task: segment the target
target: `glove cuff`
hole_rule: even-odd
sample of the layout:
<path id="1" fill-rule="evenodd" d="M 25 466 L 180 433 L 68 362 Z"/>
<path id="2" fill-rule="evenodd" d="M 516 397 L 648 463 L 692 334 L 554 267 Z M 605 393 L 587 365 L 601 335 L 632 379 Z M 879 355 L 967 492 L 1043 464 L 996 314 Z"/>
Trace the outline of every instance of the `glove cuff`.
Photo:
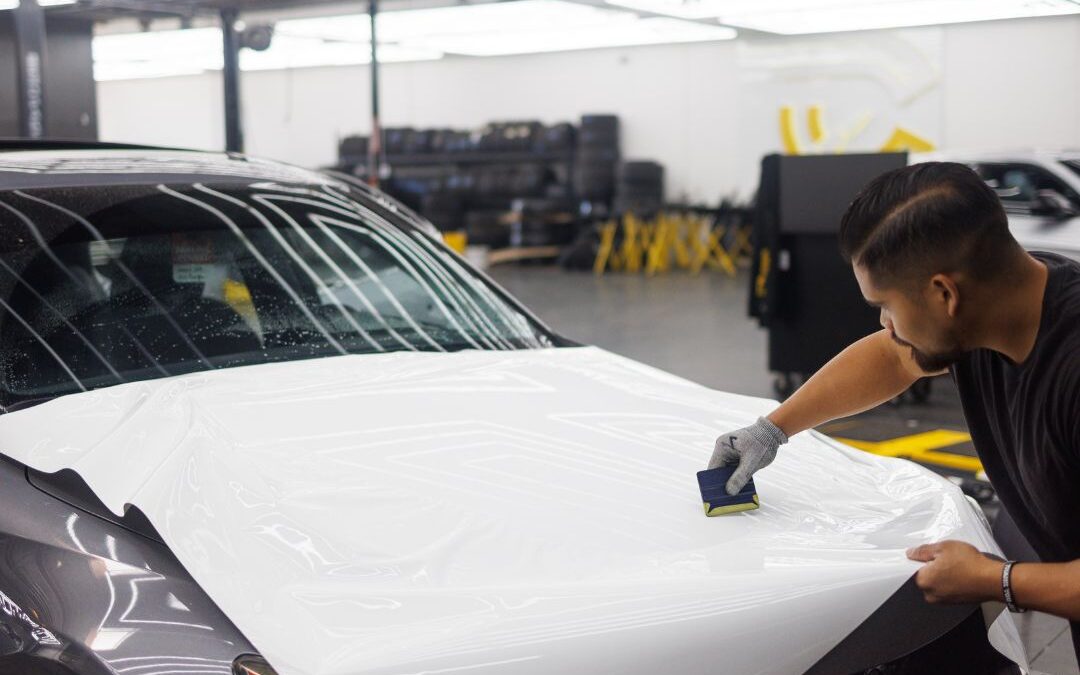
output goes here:
<path id="1" fill-rule="evenodd" d="M 788 442 L 788 438 L 784 432 L 767 418 L 763 416 L 758 418 L 757 423 L 748 430 L 750 436 L 763 445 L 777 447 Z"/>

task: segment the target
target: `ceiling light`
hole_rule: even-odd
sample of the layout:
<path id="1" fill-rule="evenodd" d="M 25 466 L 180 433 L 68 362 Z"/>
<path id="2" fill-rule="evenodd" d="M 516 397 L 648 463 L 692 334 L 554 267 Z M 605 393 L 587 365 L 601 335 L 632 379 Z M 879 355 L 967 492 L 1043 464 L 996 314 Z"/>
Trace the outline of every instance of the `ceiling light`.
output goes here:
<path id="1" fill-rule="evenodd" d="M 189 75 L 223 69 L 223 49 L 221 31 L 215 27 L 182 30 L 168 30 L 96 36 L 93 41 L 94 75 L 100 81 Z M 360 65 L 370 63 L 370 45 L 366 43 L 346 43 L 328 42 L 318 39 L 276 35 L 268 49 L 261 52 L 241 50 L 241 70 L 265 70 L 321 66 Z M 402 62 L 432 60 L 443 57 L 441 53 L 432 49 L 380 44 L 379 57 L 386 62 Z"/>
<path id="2" fill-rule="evenodd" d="M 642 19 L 632 12 L 559 0 L 511 0 L 494 3 L 387 12 L 379 15 L 379 58 L 387 63 L 440 59 L 444 53 L 485 56 L 549 52 L 595 48 L 726 40 L 737 36 L 732 28 L 661 17 Z M 191 29 L 105 35 L 94 38 L 95 78 L 101 80 L 181 75 L 223 68 L 221 32 L 216 28 Z M 242 70 L 266 70 L 320 66 L 363 65 L 370 62 L 370 26 L 367 14 L 277 21 L 271 46 L 263 52 L 241 50 Z"/>
<path id="3" fill-rule="evenodd" d="M 818 9 L 720 16 L 720 21 L 730 25 L 783 34 L 799 34 L 877 29 L 1060 15 L 1080 13 L 1080 4 L 1069 0 L 894 0 L 886 2 L 864 2 L 857 5 L 842 7 L 823 7 Z"/>
<path id="4" fill-rule="evenodd" d="M 370 43 L 358 43 L 328 42 L 311 38 L 301 38 L 282 35 L 277 35 L 267 50 L 260 52 L 245 50 L 241 52 L 241 68 L 247 71 L 326 66 L 362 65 L 370 63 L 371 57 Z M 410 62 L 441 59 L 443 54 L 436 50 L 395 45 L 380 44 L 378 54 L 381 62 Z"/>
<path id="5" fill-rule="evenodd" d="M 814 0 L 606 0 L 609 4 L 638 10 L 690 19 L 712 18 L 727 15 L 807 9 L 819 6 L 842 7 L 863 4 L 873 0 L 832 0 L 815 2 Z"/>
<path id="6" fill-rule="evenodd" d="M 38 0 L 37 4 L 43 7 L 52 6 L 58 6 L 75 4 L 78 0 Z M 0 0 L 0 10 L 7 10 L 14 9 L 19 6 L 21 0 Z"/>
<path id="7" fill-rule="evenodd" d="M 600 24 L 615 20 L 633 20 L 633 14 L 609 8 L 590 6 L 562 0 L 515 0 L 511 1 L 411 10 L 389 11 L 378 14 L 379 42 L 392 42 L 452 34 L 499 32 L 509 30 L 541 30 Z M 276 24 L 275 33 L 301 37 L 316 37 L 327 40 L 370 42 L 370 21 L 367 14 L 280 21 Z"/>
<path id="8" fill-rule="evenodd" d="M 95 64 L 165 61 L 180 59 L 188 61 L 192 67 L 208 69 L 221 68 L 223 53 L 221 31 L 216 28 L 197 28 L 184 30 L 166 30 L 96 36 L 93 40 L 92 51 Z"/>
<path id="9" fill-rule="evenodd" d="M 142 62 L 99 64 L 94 64 L 94 80 L 99 81 L 126 80 L 203 74 L 207 69 L 199 67 L 194 67 L 182 61 L 163 61 L 155 63 Z"/>
<path id="10" fill-rule="evenodd" d="M 782 34 L 801 34 L 919 26 L 1080 13 L 1080 3 L 1075 0 L 606 0 L 609 4 L 686 18 L 715 18 L 727 25 Z"/>
<path id="11" fill-rule="evenodd" d="M 424 41 L 428 46 L 450 53 L 478 56 L 512 55 L 598 48 L 712 41 L 732 39 L 737 35 L 734 30 L 720 26 L 714 26 L 668 18 L 650 18 L 616 22 L 605 25 L 536 31 L 524 30 L 441 36 L 433 36 Z"/>
<path id="12" fill-rule="evenodd" d="M 379 15 L 377 28 L 380 43 L 395 43 L 412 49 L 480 56 L 548 52 L 606 47 L 720 40 L 735 38 L 735 31 L 725 27 L 704 25 L 662 18 L 641 20 L 632 12 L 557 0 L 513 0 L 504 2 L 413 10 L 389 11 Z M 328 41 L 365 42 L 370 38 L 369 18 L 366 14 L 281 21 L 276 24 L 275 34 L 299 37 L 317 37 Z"/>

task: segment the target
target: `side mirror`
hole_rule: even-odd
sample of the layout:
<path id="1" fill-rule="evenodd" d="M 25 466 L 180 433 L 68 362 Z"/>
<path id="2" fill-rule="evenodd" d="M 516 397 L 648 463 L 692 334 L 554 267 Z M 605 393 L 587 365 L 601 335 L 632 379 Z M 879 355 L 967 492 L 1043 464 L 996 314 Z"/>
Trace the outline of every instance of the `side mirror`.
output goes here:
<path id="1" fill-rule="evenodd" d="M 1037 195 L 1030 203 L 1030 211 L 1032 215 L 1062 219 L 1071 217 L 1077 214 L 1076 208 L 1065 196 L 1054 190 L 1047 189 L 1038 191 Z"/>

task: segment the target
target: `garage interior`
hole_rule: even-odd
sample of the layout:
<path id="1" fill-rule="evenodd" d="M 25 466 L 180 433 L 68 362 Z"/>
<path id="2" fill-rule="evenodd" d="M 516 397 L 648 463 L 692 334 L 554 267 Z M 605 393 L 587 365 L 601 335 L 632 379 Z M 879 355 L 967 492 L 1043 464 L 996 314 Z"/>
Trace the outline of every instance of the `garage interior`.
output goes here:
<path id="1" fill-rule="evenodd" d="M 887 169 L 930 158 L 969 162 L 998 190 L 1010 216 L 1055 218 L 1057 234 L 1032 246 L 1080 256 L 1080 2 L 881 0 L 507 0 L 500 2 L 437 0 L 0 0 L 0 138 L 133 145 L 243 153 L 351 176 L 381 189 L 432 223 L 448 245 L 518 298 L 554 331 L 572 340 L 605 348 L 720 391 L 781 400 L 841 348 L 878 328 L 877 311 L 866 306 L 837 248 L 838 217 L 862 184 Z M 819 430 L 868 452 L 911 459 L 951 478 L 979 502 L 1002 540 L 1017 541 L 975 454 L 953 382 L 943 376 L 924 380 L 888 405 Z M 1017 619 L 1036 672 L 1079 675 L 1066 620 L 1032 612 Z M 1047 161 L 1072 174 L 1072 182 L 1044 168 Z"/>

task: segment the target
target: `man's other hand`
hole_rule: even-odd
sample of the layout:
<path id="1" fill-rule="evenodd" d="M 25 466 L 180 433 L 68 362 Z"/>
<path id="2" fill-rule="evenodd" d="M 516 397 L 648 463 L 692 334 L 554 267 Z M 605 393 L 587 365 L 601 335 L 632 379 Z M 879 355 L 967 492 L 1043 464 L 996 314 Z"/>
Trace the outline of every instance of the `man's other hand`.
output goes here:
<path id="1" fill-rule="evenodd" d="M 907 550 L 908 559 L 926 563 L 915 576 L 916 585 L 924 592 L 925 600 L 931 604 L 976 603 L 1002 599 L 1001 583 L 1002 563 L 989 557 L 965 542 L 951 540 L 937 543 L 921 545 Z"/>

